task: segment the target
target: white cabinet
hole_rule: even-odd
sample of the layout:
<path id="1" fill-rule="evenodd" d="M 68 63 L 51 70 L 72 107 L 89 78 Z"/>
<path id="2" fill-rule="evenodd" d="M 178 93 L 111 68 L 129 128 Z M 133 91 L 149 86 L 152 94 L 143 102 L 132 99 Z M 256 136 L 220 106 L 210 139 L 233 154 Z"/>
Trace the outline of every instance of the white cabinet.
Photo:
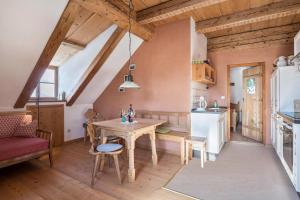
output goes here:
<path id="1" fill-rule="evenodd" d="M 271 82 L 271 113 L 275 115 L 279 110 L 279 99 L 280 101 L 279 91 L 280 87 L 279 86 L 279 70 L 277 70 L 272 73 Z"/>
<path id="2" fill-rule="evenodd" d="M 277 150 L 277 133 L 276 135 L 277 127 L 277 120 L 276 115 L 273 115 L 272 113 L 271 120 L 271 136 L 272 144 L 275 150 Z"/>
<path id="3" fill-rule="evenodd" d="M 226 125 L 226 119 L 227 115 L 226 112 L 217 112 L 213 113 L 207 112 L 201 112 L 197 113 L 191 113 L 191 136 L 206 137 L 207 139 L 207 148 L 208 156 L 209 160 L 210 160 L 214 161 L 221 150 L 224 144 L 225 143 L 227 130 Z"/>
<path id="4" fill-rule="evenodd" d="M 276 149 L 276 151 L 280 159 L 283 159 L 283 138 L 282 125 L 283 121 L 282 117 L 278 116 L 277 115 L 276 126 L 276 132 L 275 132 L 277 140 Z"/>
<path id="5" fill-rule="evenodd" d="M 300 52 L 300 31 L 299 31 L 294 38 L 294 56 Z"/>

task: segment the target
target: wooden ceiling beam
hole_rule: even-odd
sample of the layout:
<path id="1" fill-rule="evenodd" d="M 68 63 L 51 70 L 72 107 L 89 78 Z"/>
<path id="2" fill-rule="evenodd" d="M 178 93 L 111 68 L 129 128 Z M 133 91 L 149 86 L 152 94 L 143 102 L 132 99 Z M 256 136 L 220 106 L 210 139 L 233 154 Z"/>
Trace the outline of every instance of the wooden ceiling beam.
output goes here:
<path id="1" fill-rule="evenodd" d="M 279 35 L 288 34 L 298 32 L 300 29 L 300 23 L 296 23 L 296 24 L 287 25 L 262 29 L 258 30 L 241 33 L 224 36 L 217 37 L 213 38 L 208 38 L 208 45 L 211 46 L 229 43 L 241 41 L 244 41 L 252 39 L 263 38 L 268 37 L 266 36 Z"/>
<path id="2" fill-rule="evenodd" d="M 14 106 L 14 108 L 23 108 L 28 101 L 33 91 L 38 84 L 40 79 L 45 71 L 48 67 L 51 61 L 59 47 L 63 41 L 76 17 L 79 7 L 77 3 L 72 0 L 69 1 L 53 31 L 36 64 L 27 81 L 25 85 Z"/>
<path id="3" fill-rule="evenodd" d="M 300 28 L 300 23 L 294 23 L 296 24 L 287 25 L 276 27 L 267 28 L 253 31 L 251 31 L 235 34 L 212 38 L 208 38 L 208 51 L 210 52 L 223 50 L 230 49 L 240 49 L 251 48 L 266 47 L 271 45 L 286 44 L 293 44 L 293 39 L 296 34 Z"/>
<path id="4" fill-rule="evenodd" d="M 264 6 L 243 11 L 229 15 L 219 17 L 202 21 L 198 21 L 196 25 L 196 31 L 203 33 L 207 33 L 227 29 L 237 27 L 244 25 L 256 23 L 289 16 L 299 14 L 300 12 L 300 4 L 299 0 L 287 0 L 280 2 L 271 4 Z"/>
<path id="5" fill-rule="evenodd" d="M 64 41 L 63 39 L 62 45 L 66 45 L 71 47 L 75 49 L 81 50 L 85 48 L 86 46 L 86 45 L 78 43 L 79 42 L 73 42 L 75 41 L 65 39 Z"/>
<path id="6" fill-rule="evenodd" d="M 125 10 L 125 6 L 124 5 L 121 9 L 118 2 L 118 5 L 115 1 L 117 0 L 76 0 L 80 5 L 107 18 L 120 27 L 124 29 L 128 30 L 129 23 L 128 22 L 128 14 Z M 153 31 L 153 30 L 148 27 L 145 26 L 140 24 L 134 19 L 131 20 L 131 25 L 132 31 L 134 34 L 147 41 L 151 38 Z"/>
<path id="7" fill-rule="evenodd" d="M 209 44 L 208 46 L 208 50 L 215 49 L 217 49 L 225 47 L 230 47 L 235 48 L 239 46 L 247 45 L 251 45 L 257 43 L 267 43 L 270 41 L 283 40 L 287 39 L 285 40 L 293 39 L 297 32 L 293 32 L 289 33 L 286 33 L 274 35 L 264 36 L 266 37 L 254 38 L 246 40 L 242 40 L 230 42 L 215 44 Z"/>
<path id="8" fill-rule="evenodd" d="M 143 10 L 137 12 L 137 21 L 142 24 L 146 24 L 162 20 L 182 14 L 190 11 L 217 4 L 224 2 L 229 0 L 170 0 L 168 1 L 167 1 Z"/>
<path id="9" fill-rule="evenodd" d="M 122 39 L 126 32 L 124 29 L 118 27 L 110 37 L 98 54 L 92 62 L 89 67 L 82 81 L 76 90 L 69 99 L 67 103 L 67 106 L 72 106 L 80 95 L 96 74 L 111 54 L 121 39 Z"/>
<path id="10" fill-rule="evenodd" d="M 209 54 L 211 52 L 213 52 L 226 50 L 243 49 L 260 48 L 270 47 L 272 46 L 290 44 L 292 45 L 294 40 L 293 38 L 282 38 L 284 39 L 273 40 L 257 42 L 257 43 L 242 44 L 237 46 L 234 44 L 222 47 L 208 49 Z"/>

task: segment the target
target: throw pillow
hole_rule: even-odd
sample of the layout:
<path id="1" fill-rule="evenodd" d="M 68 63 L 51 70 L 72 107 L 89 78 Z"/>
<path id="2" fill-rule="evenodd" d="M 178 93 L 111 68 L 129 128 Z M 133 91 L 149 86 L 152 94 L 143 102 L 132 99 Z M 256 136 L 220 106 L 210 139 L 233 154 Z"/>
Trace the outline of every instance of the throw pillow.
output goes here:
<path id="1" fill-rule="evenodd" d="M 32 122 L 28 123 L 23 123 L 19 124 L 19 125 L 16 130 L 14 134 L 13 135 L 13 136 L 30 137 L 36 137 L 36 131 L 37 127 L 38 123 L 37 125 L 37 120 L 33 120 Z"/>

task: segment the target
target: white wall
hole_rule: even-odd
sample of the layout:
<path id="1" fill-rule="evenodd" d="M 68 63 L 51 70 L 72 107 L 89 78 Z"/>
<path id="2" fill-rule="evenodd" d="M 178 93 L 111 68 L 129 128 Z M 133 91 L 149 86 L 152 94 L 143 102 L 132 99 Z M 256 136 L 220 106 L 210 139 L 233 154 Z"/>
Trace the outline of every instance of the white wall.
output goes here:
<path id="1" fill-rule="evenodd" d="M 231 91 L 231 103 L 235 103 L 236 105 L 239 101 L 241 106 L 242 102 L 243 96 L 243 70 L 244 70 L 250 67 L 239 67 L 237 68 L 232 68 L 230 71 L 230 75 L 231 83 L 235 83 L 235 85 L 230 87 Z"/>
<path id="2" fill-rule="evenodd" d="M 196 30 L 196 24 L 192 17 L 191 19 L 190 17 L 191 25 L 191 60 L 195 59 L 206 60 L 207 58 L 207 39 L 205 35 L 200 33 L 197 33 Z"/>
<path id="3" fill-rule="evenodd" d="M 230 99 L 231 103 L 235 103 L 236 105 L 239 101 L 240 105 L 240 110 L 242 109 L 243 101 L 243 70 L 244 70 L 250 67 L 240 67 L 236 68 L 232 68 L 230 71 L 230 82 L 235 84 L 234 86 L 230 86 L 231 91 L 230 92 L 231 97 Z M 241 123 L 242 119 L 242 111 L 239 116 L 240 116 L 239 122 L 240 121 Z"/>
<path id="4" fill-rule="evenodd" d="M 96 100 L 102 93 L 105 89 L 126 63 L 128 61 L 129 57 L 128 47 L 129 43 L 128 32 L 120 41 L 111 54 L 96 74 L 92 80 L 81 94 L 75 103 L 76 104 L 87 104 L 94 103 Z M 136 36 L 132 34 L 132 55 L 136 51 L 141 44 L 142 44 L 143 40 Z"/>
<path id="5" fill-rule="evenodd" d="M 1 29 L 0 38 L 0 95 L 0 106 L 2 110 L 12 110 L 15 103 L 24 86 L 36 63 L 39 57 L 62 13 L 68 1 L 69 0 L 28 0 L 24 1 L 16 0 L 11 0 L 7 1 L 1 1 L 0 12 L 0 25 Z"/>
<path id="6" fill-rule="evenodd" d="M 112 25 L 112 26 L 99 35 L 86 46 L 86 48 L 78 52 L 62 65 L 59 68 L 59 93 L 65 91 L 67 96 L 71 95 L 73 90 L 77 89 L 78 84 L 84 75 L 87 70 L 89 66 L 102 48 L 108 39 L 116 29 L 117 27 L 116 25 Z"/>
<path id="7" fill-rule="evenodd" d="M 191 61 L 195 59 L 199 60 L 203 60 L 202 61 L 207 59 L 207 39 L 204 34 L 201 34 L 196 32 L 196 27 L 195 22 L 192 17 L 191 19 L 190 17 L 191 24 L 190 29 L 191 27 Z M 208 96 L 208 92 L 207 87 L 205 84 L 193 81 L 191 81 L 191 108 L 195 108 L 198 107 L 199 103 L 199 96 L 204 96 L 207 100 Z"/>
<path id="8" fill-rule="evenodd" d="M 83 137 L 84 135 L 83 123 L 87 121 L 86 120 L 84 116 L 85 112 L 90 108 L 93 108 L 93 104 L 77 104 L 70 107 L 69 106 L 65 106 L 64 118 L 65 122 L 64 129 L 65 130 L 64 139 L 66 141 L 72 140 Z"/>

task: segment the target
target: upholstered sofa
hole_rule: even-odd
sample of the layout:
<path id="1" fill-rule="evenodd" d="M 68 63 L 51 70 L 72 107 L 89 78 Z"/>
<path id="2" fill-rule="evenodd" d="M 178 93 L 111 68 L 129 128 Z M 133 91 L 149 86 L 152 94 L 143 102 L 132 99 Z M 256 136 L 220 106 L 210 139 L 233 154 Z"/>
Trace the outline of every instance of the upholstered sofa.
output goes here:
<path id="1" fill-rule="evenodd" d="M 52 157 L 52 134 L 50 131 L 46 131 L 37 129 L 37 122 L 32 120 L 31 115 L 28 115 L 24 112 L 10 112 L 8 113 L 0 113 L 0 168 L 1 168 L 32 159 L 40 157 L 44 155 L 49 155 L 50 166 L 51 168 L 53 164 Z"/>

